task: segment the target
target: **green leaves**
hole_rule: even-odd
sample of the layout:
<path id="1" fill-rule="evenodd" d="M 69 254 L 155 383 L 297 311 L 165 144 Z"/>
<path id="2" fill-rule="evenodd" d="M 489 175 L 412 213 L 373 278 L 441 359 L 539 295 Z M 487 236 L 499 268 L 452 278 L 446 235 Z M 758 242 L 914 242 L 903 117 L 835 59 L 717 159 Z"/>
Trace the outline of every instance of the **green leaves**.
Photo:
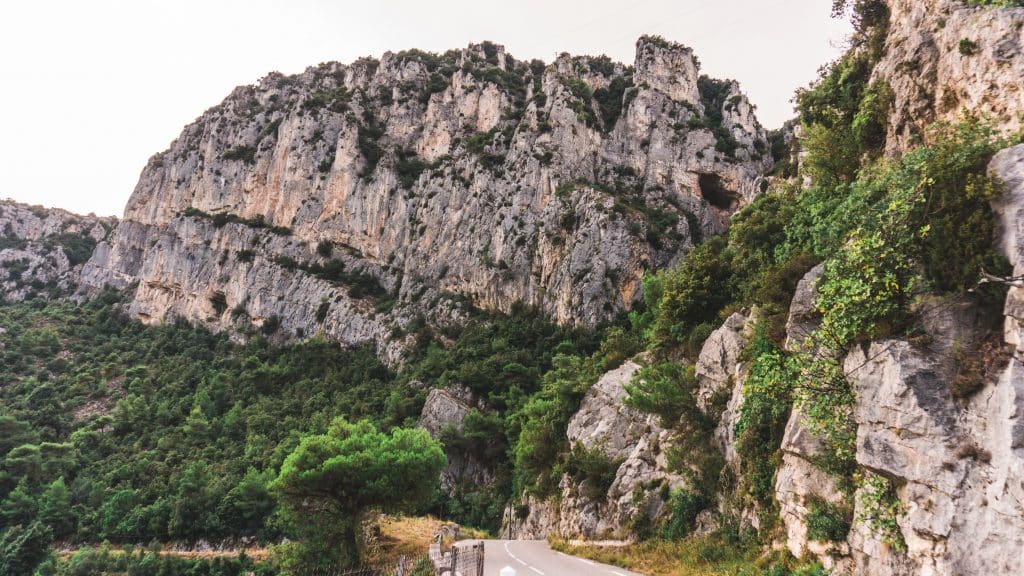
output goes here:
<path id="1" fill-rule="evenodd" d="M 865 524 L 888 545 L 898 550 L 906 550 L 906 544 L 898 523 L 898 517 L 905 512 L 892 484 L 889 480 L 882 476 L 871 473 L 866 473 L 859 483 L 859 489 L 857 494 L 858 506 L 857 522 Z"/>
<path id="2" fill-rule="evenodd" d="M 441 445 L 423 429 L 395 429 L 388 433 L 380 431 L 367 420 L 352 423 L 340 418 L 332 422 L 326 434 L 306 436 L 285 460 L 280 473 L 268 487 L 279 499 L 291 531 L 301 541 L 292 551 L 293 558 L 311 566 L 338 563 L 342 565 L 354 564 L 358 557 L 355 526 L 363 512 L 371 508 L 389 512 L 412 512 L 430 502 L 436 490 L 438 477 L 446 461 Z"/>
<path id="3" fill-rule="evenodd" d="M 668 429 L 674 429 L 684 415 L 690 418 L 698 418 L 703 417 L 696 405 L 695 394 L 697 388 L 697 381 L 693 365 L 673 362 L 660 362 L 643 367 L 630 384 L 625 387 L 628 393 L 625 403 L 639 410 L 657 415 L 662 426 Z"/>
<path id="4" fill-rule="evenodd" d="M 291 507 L 305 508 L 307 500 L 330 500 L 332 506 L 353 516 L 371 505 L 387 511 L 408 511 L 427 502 L 433 494 L 438 476 L 445 463 L 445 457 L 440 445 L 424 429 L 395 429 L 390 434 L 379 431 L 366 419 L 353 424 L 343 419 L 336 419 L 326 434 L 304 437 L 294 451 L 287 457 L 277 478 L 269 487 Z"/>

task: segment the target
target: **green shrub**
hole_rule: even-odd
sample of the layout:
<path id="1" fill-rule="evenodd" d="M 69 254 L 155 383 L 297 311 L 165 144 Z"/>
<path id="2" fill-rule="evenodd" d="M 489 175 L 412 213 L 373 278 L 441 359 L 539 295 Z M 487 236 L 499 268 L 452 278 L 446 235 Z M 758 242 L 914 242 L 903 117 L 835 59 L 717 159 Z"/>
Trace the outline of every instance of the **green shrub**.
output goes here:
<path id="1" fill-rule="evenodd" d="M 826 501 L 820 498 L 811 498 L 807 504 L 808 513 L 805 519 L 808 539 L 823 542 L 838 542 L 845 541 L 851 526 L 851 512 L 846 508 Z"/>
<path id="2" fill-rule="evenodd" d="M 618 119 L 626 108 L 625 93 L 634 86 L 632 80 L 616 75 L 607 86 L 598 89 L 593 92 L 594 99 L 597 103 L 603 127 L 606 132 L 613 129 Z"/>
<path id="3" fill-rule="evenodd" d="M 366 178 L 373 174 L 380 160 L 384 154 L 384 150 L 379 144 L 379 140 L 384 134 L 384 128 L 370 112 L 367 110 L 364 114 L 364 122 L 359 126 L 357 134 L 357 146 L 365 161 L 365 164 L 360 174 L 361 177 Z"/>
<path id="4" fill-rule="evenodd" d="M 725 125 L 724 112 L 729 103 L 727 102 L 733 88 L 733 82 L 728 80 L 719 80 L 703 75 L 698 78 L 698 90 L 701 102 L 704 108 L 704 116 L 696 120 L 695 127 L 705 128 L 712 132 L 716 140 L 716 151 L 723 153 L 727 158 L 735 159 L 739 143 L 732 134 L 731 130 Z"/>
<path id="5" fill-rule="evenodd" d="M 627 393 L 626 404 L 644 412 L 657 415 L 662 426 L 668 429 L 674 429 L 682 418 L 700 418 L 694 395 L 698 385 L 693 365 L 665 361 L 643 367 L 626 387 Z"/>
<path id="6" fill-rule="evenodd" d="M 78 234 L 66 233 L 62 233 L 57 235 L 46 238 L 45 243 L 49 247 L 60 246 L 72 266 L 76 266 L 89 260 L 96 245 L 96 240 L 84 233 Z"/>
<path id="7" fill-rule="evenodd" d="M 350 566 L 358 563 L 357 528 L 364 512 L 371 508 L 387 512 L 413 512 L 433 498 L 437 478 L 445 464 L 445 457 L 441 447 L 423 428 L 405 429 L 397 428 L 383 433 L 367 420 L 352 423 L 340 418 L 331 423 L 326 433 L 305 436 L 283 462 L 280 473 L 269 487 L 281 503 L 284 518 L 292 535 L 299 538 L 287 561 L 299 566 Z"/>
<path id="8" fill-rule="evenodd" d="M 971 39 L 963 38 L 958 42 L 958 50 L 961 55 L 966 56 L 972 56 L 978 53 L 980 49 L 979 45 Z"/>
<path id="9" fill-rule="evenodd" d="M 866 525 L 888 545 L 898 550 L 906 550 L 906 544 L 897 520 L 900 515 L 904 513 L 904 508 L 897 496 L 894 487 L 891 482 L 884 477 L 879 475 L 869 473 L 861 480 L 858 493 L 858 512 L 855 520 Z"/>
<path id="10" fill-rule="evenodd" d="M 591 88 L 582 78 L 576 77 L 562 79 L 562 83 L 569 91 L 572 97 L 569 103 L 571 107 L 576 114 L 579 121 L 590 127 L 601 127 L 592 105 L 594 94 Z M 610 99 L 610 95 L 605 97 Z"/>
<path id="11" fill-rule="evenodd" d="M 398 161 L 396 164 L 396 170 L 400 183 L 403 188 L 410 188 L 417 180 L 424 170 L 428 168 L 429 164 L 420 159 L 413 151 L 400 150 L 398 153 Z"/>
<path id="12" fill-rule="evenodd" d="M 663 538 L 674 540 L 682 539 L 690 535 L 696 526 L 696 520 L 699 514 L 713 503 L 704 494 L 684 489 L 680 489 L 672 492 L 668 505 L 669 514 L 668 520 L 662 528 L 661 533 Z"/>
<path id="13" fill-rule="evenodd" d="M 585 496 L 592 501 L 604 501 L 610 488 L 616 477 L 617 470 L 622 463 L 622 459 L 614 459 L 607 455 L 601 446 L 586 448 L 580 443 L 576 443 L 570 451 L 566 459 L 564 470 L 575 483 L 582 488 Z"/>
<path id="14" fill-rule="evenodd" d="M 256 150 L 254 147 L 242 145 L 238 145 L 228 150 L 222 155 L 222 159 L 227 160 L 239 160 L 249 164 L 254 163 Z"/>
<path id="15" fill-rule="evenodd" d="M 775 473 L 781 458 L 779 447 L 790 411 L 792 390 L 796 378 L 790 361 L 782 350 L 769 339 L 767 324 L 759 323 L 755 331 L 755 336 L 743 354 L 753 359 L 748 376 L 743 384 L 743 398 L 735 428 L 737 453 L 740 457 L 739 471 L 741 479 L 740 494 L 761 505 L 770 508 L 774 507 L 774 495 Z"/>
<path id="16" fill-rule="evenodd" d="M 726 245 L 725 239 L 715 237 L 693 248 L 681 266 L 674 270 L 658 273 L 663 277 L 661 281 L 661 298 L 656 304 L 658 312 L 654 328 L 655 337 L 659 343 L 685 343 L 691 331 L 699 325 L 716 319 L 718 312 L 732 299 L 728 289 L 731 271 L 721 257 Z"/>
<path id="17" fill-rule="evenodd" d="M 321 324 L 325 321 L 330 309 L 330 301 L 324 298 L 319 305 L 315 314 L 316 321 Z"/>

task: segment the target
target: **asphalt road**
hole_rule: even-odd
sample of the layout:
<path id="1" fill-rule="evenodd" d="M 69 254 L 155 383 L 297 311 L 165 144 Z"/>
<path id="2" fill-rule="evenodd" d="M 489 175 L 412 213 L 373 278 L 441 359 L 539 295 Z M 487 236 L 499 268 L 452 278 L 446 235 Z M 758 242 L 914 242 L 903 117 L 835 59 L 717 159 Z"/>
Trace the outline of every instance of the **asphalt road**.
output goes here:
<path id="1" fill-rule="evenodd" d="M 563 553 L 551 550 L 546 541 L 518 540 L 487 540 L 485 544 L 485 563 L 484 576 L 500 576 L 500 570 L 508 565 L 516 571 L 516 576 L 643 576 L 635 572 L 612 566 L 601 564 L 585 559 L 567 555 Z"/>

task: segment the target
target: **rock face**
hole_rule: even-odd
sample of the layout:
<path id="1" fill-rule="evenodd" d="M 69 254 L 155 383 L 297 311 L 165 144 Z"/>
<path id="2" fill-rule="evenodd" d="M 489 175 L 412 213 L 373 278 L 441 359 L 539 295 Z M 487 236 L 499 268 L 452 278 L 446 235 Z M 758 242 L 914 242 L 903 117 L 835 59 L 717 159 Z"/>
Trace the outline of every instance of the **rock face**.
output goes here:
<path id="1" fill-rule="evenodd" d="M 1024 93 L 1021 89 L 1020 78 L 1024 77 L 1024 32 L 1021 25 L 1024 20 L 1024 9 L 994 9 L 990 7 L 972 7 L 955 0 L 889 0 L 891 18 L 884 56 L 874 70 L 873 79 L 886 81 L 892 89 L 893 101 L 890 109 L 888 147 L 893 151 L 906 149 L 920 134 L 924 127 L 937 120 L 955 121 L 965 110 L 992 118 L 1004 131 L 1013 132 L 1021 127 L 1021 113 L 1024 109 Z"/>
<path id="2" fill-rule="evenodd" d="M 698 381 L 697 400 L 698 407 L 705 413 L 717 416 L 719 421 L 714 433 L 716 445 L 724 454 L 727 462 L 734 462 L 737 457 L 734 446 L 736 439 L 735 428 L 742 402 L 743 383 L 745 379 L 745 368 L 740 361 L 740 356 L 750 336 L 749 332 L 755 319 L 742 313 L 734 313 L 706 339 L 695 364 L 695 373 Z"/>
<path id="3" fill-rule="evenodd" d="M 518 538 L 540 539 L 553 535 L 575 538 L 631 538 L 633 523 L 640 517 L 657 518 L 664 510 L 664 502 L 658 493 L 684 486 L 684 478 L 667 470 L 667 450 L 671 444 L 671 434 L 658 425 L 657 418 L 624 405 L 627 394 L 625 387 L 640 370 L 640 365 L 628 360 L 624 365 L 605 374 L 587 393 L 579 410 L 570 421 L 567 435 L 570 443 L 603 450 L 609 458 L 620 463 L 613 482 L 605 495 L 596 501 L 590 498 L 566 475 L 560 483 L 560 496 L 542 501 L 529 497 L 525 503 L 530 512 L 514 530 Z"/>
<path id="4" fill-rule="evenodd" d="M 926 345 L 896 339 L 874 342 L 853 348 L 844 359 L 844 372 L 857 394 L 853 414 L 857 427 L 856 464 L 865 471 L 882 476 L 893 484 L 900 511 L 895 518 L 905 550 L 890 546 L 864 522 L 857 519 L 846 541 L 832 545 L 809 541 L 806 532 L 807 503 L 813 498 L 855 504 L 854 518 L 865 518 L 873 512 L 861 496 L 863 488 L 846 500 L 835 479 L 811 464 L 821 447 L 801 425 L 797 409 L 791 418 L 783 442 L 784 458 L 777 475 L 776 494 L 787 533 L 786 545 L 795 556 L 810 551 L 839 573 L 874 575 L 1016 574 L 1024 551 L 1024 415 L 1024 374 L 1020 354 L 1020 288 L 1012 287 L 1006 299 L 1004 338 L 1010 350 L 986 350 L 985 367 L 980 389 L 966 397 L 955 397 L 952 385 L 956 377 L 955 349 L 983 341 L 989 322 L 967 303 L 925 301 L 919 315 L 929 339 Z M 1019 276 L 1024 268 L 1024 252 L 1018 231 L 1024 206 L 1024 145 L 997 153 L 989 168 L 1007 184 L 1007 192 L 994 206 L 1001 221 L 998 243 Z M 803 322 L 814 294 L 797 292 L 790 315 L 790 340 L 794 330 L 812 326 Z"/>
<path id="5" fill-rule="evenodd" d="M 462 431 L 464 418 L 475 408 L 479 408 L 473 398 L 471 391 L 456 386 L 450 389 L 430 389 L 419 420 L 419 425 L 424 428 L 435 438 L 441 438 L 446 430 Z M 461 485 L 486 486 L 492 483 L 493 477 L 485 463 L 481 462 L 471 454 L 464 453 L 457 450 L 446 450 L 447 464 L 441 475 L 440 485 L 443 491 L 450 493 L 457 487 Z"/>
<path id="6" fill-rule="evenodd" d="M 655 522 L 666 511 L 665 498 L 675 489 L 687 487 L 686 478 L 668 465 L 668 453 L 675 442 L 674 433 L 661 427 L 658 418 L 625 405 L 628 394 L 624 387 L 639 374 L 640 365 L 630 360 L 622 366 L 605 374 L 587 393 L 578 411 L 569 422 L 567 432 L 568 443 L 589 449 L 600 448 L 609 459 L 619 463 L 615 477 L 606 494 L 596 500 L 587 496 L 567 475 L 562 478 L 559 496 L 543 501 L 527 497 L 528 515 L 515 532 L 522 538 L 544 538 L 550 535 L 572 538 L 598 538 L 631 539 L 638 522 Z M 729 462 L 734 462 L 736 457 L 733 446 L 745 372 L 739 358 L 753 323 L 753 317 L 738 313 L 731 315 L 705 342 L 696 364 L 701 410 L 720 418 L 714 440 Z"/>
<path id="7" fill-rule="evenodd" d="M 992 204 L 998 219 L 998 238 L 1000 251 L 1013 265 L 1013 276 L 1024 276 L 1024 146 L 1019 145 L 999 152 L 993 159 L 990 165 L 990 172 L 1001 179 L 1005 184 L 1005 193 Z M 1007 342 L 1016 347 L 1018 354 L 1024 350 L 1024 338 L 1020 338 L 1024 331 L 1024 288 L 1013 286 L 1009 289 L 1004 310 L 1005 320 L 1004 334 Z"/>
<path id="8" fill-rule="evenodd" d="M 770 163 L 763 131 L 737 84 L 699 79 L 696 61 L 690 49 L 648 36 L 638 41 L 636 63 L 630 67 L 601 58 L 560 56 L 553 64 L 516 61 L 499 46 L 486 43 L 439 55 L 410 51 L 348 64 L 324 64 L 296 76 L 269 75 L 254 86 L 241 87 L 187 128 L 168 150 L 151 158 L 113 236 L 99 246 L 83 274 L 86 291 L 137 284 L 128 312 L 147 323 L 177 318 L 239 334 L 259 328 L 280 341 L 320 332 L 343 343 L 376 342 L 390 359 L 398 355 L 406 326 L 421 314 L 430 323 L 458 322 L 462 303 L 506 311 L 521 301 L 565 323 L 593 325 L 629 308 L 638 298 L 643 271 L 675 262 L 700 236 L 723 229 L 730 214 L 757 195 L 760 174 Z M 719 116 L 728 136 L 710 131 Z"/>
<path id="9" fill-rule="evenodd" d="M 37 294 L 51 296 L 68 293 L 78 288 L 80 271 L 98 242 L 104 240 L 116 223 L 116 219 L 74 215 L 62 210 L 23 205 L 12 201 L 0 201 L 0 300 L 20 301 Z"/>

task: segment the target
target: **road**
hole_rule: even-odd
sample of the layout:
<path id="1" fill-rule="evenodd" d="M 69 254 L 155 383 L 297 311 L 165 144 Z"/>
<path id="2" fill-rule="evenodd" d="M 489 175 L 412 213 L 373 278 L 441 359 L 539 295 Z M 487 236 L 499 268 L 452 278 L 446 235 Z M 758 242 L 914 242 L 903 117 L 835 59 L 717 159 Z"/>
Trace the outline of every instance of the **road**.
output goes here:
<path id="1" fill-rule="evenodd" d="M 485 563 L 484 576 L 500 576 L 500 570 L 508 565 L 516 570 L 516 576 L 643 576 L 635 572 L 612 566 L 597 563 L 590 560 L 567 555 L 550 549 L 547 542 L 542 540 L 487 540 L 485 544 Z"/>

